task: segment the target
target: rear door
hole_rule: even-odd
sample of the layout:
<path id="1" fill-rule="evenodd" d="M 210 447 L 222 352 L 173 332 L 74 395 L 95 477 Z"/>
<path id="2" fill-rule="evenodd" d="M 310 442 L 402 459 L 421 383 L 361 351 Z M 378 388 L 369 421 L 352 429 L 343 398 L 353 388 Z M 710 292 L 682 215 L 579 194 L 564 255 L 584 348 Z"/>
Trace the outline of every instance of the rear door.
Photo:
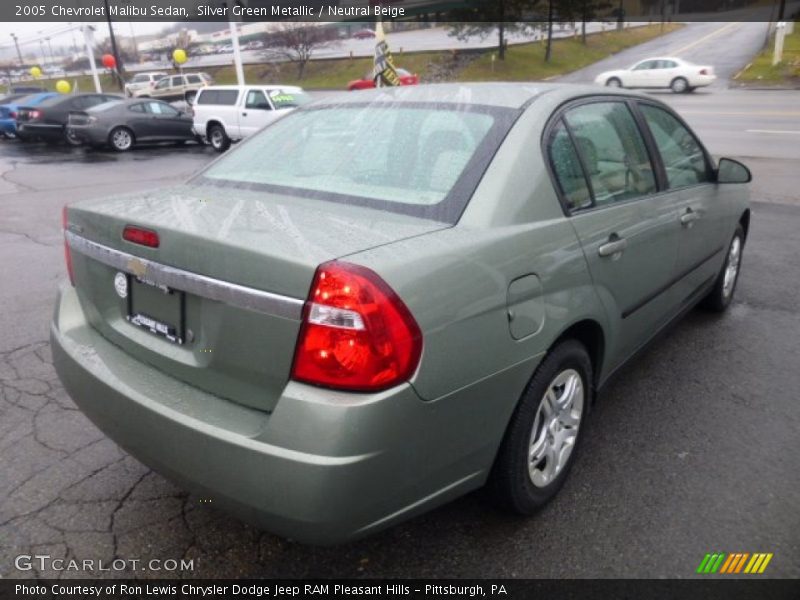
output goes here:
<path id="1" fill-rule="evenodd" d="M 642 101 L 638 105 L 662 163 L 665 195 L 676 210 L 673 217 L 678 224 L 678 255 L 675 279 L 680 289 L 676 291 L 679 301 L 688 302 L 701 289 L 715 277 L 720 266 L 725 243 L 723 212 L 717 196 L 711 159 L 692 131 L 673 112 L 658 104 Z"/>
<path id="2" fill-rule="evenodd" d="M 239 125 L 241 137 L 246 137 L 256 132 L 272 120 L 274 111 L 263 90 L 256 88 L 250 88 L 246 90 L 243 106 L 239 113 Z"/>
<path id="3" fill-rule="evenodd" d="M 677 258 L 677 223 L 670 203 L 659 199 L 657 180 L 652 159 L 628 102 L 623 99 L 602 98 L 581 102 L 568 108 L 561 117 L 561 156 L 568 157 L 570 151 L 563 140 L 567 135 L 580 160 L 580 172 L 572 166 L 571 171 L 554 168 L 563 194 L 570 190 L 567 208 L 572 214 L 571 222 L 582 245 L 596 289 L 615 329 L 611 336 L 609 358 L 612 365 L 618 364 L 636 350 L 672 313 L 672 299 L 665 291 L 670 287 Z M 551 161 L 555 162 L 553 151 L 551 140 Z"/>
<path id="4" fill-rule="evenodd" d="M 652 87 L 653 85 L 654 71 L 658 61 L 654 60 L 646 60 L 635 66 L 631 71 L 628 80 L 624 83 L 628 87 Z"/>
<path id="5" fill-rule="evenodd" d="M 151 116 L 146 109 L 146 102 L 140 102 L 128 106 L 126 113 L 127 124 L 132 130 L 136 139 L 141 140 L 148 139 L 152 134 Z"/>

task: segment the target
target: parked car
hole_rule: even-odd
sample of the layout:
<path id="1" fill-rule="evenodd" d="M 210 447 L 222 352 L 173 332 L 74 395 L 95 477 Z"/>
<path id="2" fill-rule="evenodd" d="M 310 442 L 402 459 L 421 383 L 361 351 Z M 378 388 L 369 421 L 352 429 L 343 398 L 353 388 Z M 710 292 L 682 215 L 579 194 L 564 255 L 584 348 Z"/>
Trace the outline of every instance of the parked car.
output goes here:
<path id="1" fill-rule="evenodd" d="M 376 87 L 375 79 L 370 71 L 362 79 L 350 81 L 347 87 L 348 91 L 371 89 Z M 396 71 L 400 80 L 400 85 L 406 86 L 409 85 L 419 85 L 419 78 L 417 74 L 412 74 L 406 70 L 399 67 Z"/>
<path id="2" fill-rule="evenodd" d="M 377 37 L 373 29 L 365 28 L 356 31 L 352 37 L 356 39 L 368 39 Z"/>
<path id="3" fill-rule="evenodd" d="M 125 84 L 124 89 L 126 97 L 131 97 L 135 95 L 135 92 L 152 89 L 159 80 L 167 76 L 167 73 L 163 72 L 147 72 L 145 73 L 139 73 L 133 76 L 130 81 Z"/>
<path id="4" fill-rule="evenodd" d="M 249 86 L 210 86 L 199 91 L 192 106 L 195 131 L 209 142 L 216 151 L 223 152 L 233 143 L 250 135 L 290 111 L 312 100 L 300 87 L 273 85 L 251 85 Z"/>
<path id="5" fill-rule="evenodd" d="M 602 73 L 595 78 L 595 83 L 612 87 L 639 88 L 668 88 L 676 93 L 693 92 L 696 88 L 707 86 L 714 82 L 716 77 L 712 66 L 700 66 L 692 64 L 679 58 L 668 57 L 666 58 L 652 58 L 641 61 L 626 69 L 615 70 Z"/>
<path id="6" fill-rule="evenodd" d="M 733 299 L 750 221 L 747 185 L 751 175 L 743 164 L 723 157 L 716 166 L 697 136 L 666 103 L 629 92 L 553 84 L 456 84 L 385 89 L 325 99 L 287 114 L 180 186 L 72 204 L 64 209 L 65 251 L 69 280 L 60 289 L 50 333 L 54 365 L 69 395 L 98 427 L 145 464 L 266 529 L 302 542 L 333 543 L 364 536 L 487 484 L 499 502 L 514 512 L 530 515 L 558 492 L 575 460 L 597 390 L 662 329 L 699 302 L 723 312 Z"/>
<path id="7" fill-rule="evenodd" d="M 163 101 L 148 99 L 130 99 L 101 104 L 83 111 L 72 111 L 69 116 L 68 126 L 71 136 L 86 144 L 96 147 L 109 146 L 119 152 L 128 151 L 136 145 L 158 142 L 173 142 L 198 141 L 198 136 L 194 133 L 192 118 Z"/>
<path id="8" fill-rule="evenodd" d="M 0 134 L 7 139 L 13 139 L 17 137 L 17 115 L 20 104 L 28 106 L 35 106 L 44 100 L 57 95 L 56 93 L 38 93 L 34 94 L 13 94 L 2 99 L 3 104 L 0 107 Z"/>
<path id="9" fill-rule="evenodd" d="M 58 94 L 39 102 L 36 106 L 26 105 L 20 105 L 17 114 L 17 137 L 22 141 L 29 141 L 39 139 L 50 142 L 65 141 L 70 144 L 77 145 L 80 141 L 71 136 L 66 126 L 70 111 L 84 110 L 102 103 L 120 99 L 119 96 L 108 94 L 85 93 L 81 94 L 65 95 Z"/>
<path id="10" fill-rule="evenodd" d="M 143 98 L 153 98 L 168 101 L 180 100 L 192 97 L 197 90 L 209 85 L 213 85 L 214 81 L 212 77 L 206 73 L 202 72 L 195 73 L 187 73 L 180 75 L 172 75 L 161 79 L 151 88 L 137 90 L 133 92 L 134 97 Z"/>

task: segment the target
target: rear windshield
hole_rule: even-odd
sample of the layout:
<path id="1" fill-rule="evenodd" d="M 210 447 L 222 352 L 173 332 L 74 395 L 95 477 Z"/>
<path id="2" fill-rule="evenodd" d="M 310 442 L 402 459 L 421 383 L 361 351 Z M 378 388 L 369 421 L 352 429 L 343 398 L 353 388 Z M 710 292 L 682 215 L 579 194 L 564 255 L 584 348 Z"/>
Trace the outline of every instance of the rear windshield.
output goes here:
<path id="1" fill-rule="evenodd" d="M 133 83 L 149 82 L 151 78 L 151 74 L 138 74 L 133 77 L 131 81 Z M 161 76 L 154 75 L 153 77 L 155 78 L 159 78 Z"/>
<path id="2" fill-rule="evenodd" d="M 235 151 L 218 160 L 196 179 L 199 183 L 240 187 L 310 197 L 335 202 L 361 205 L 453 223 L 457 221 L 495 152 L 514 120 L 517 111 L 483 106 L 446 104 L 375 103 L 313 107 L 293 112 L 264 129 Z"/>
<path id="3" fill-rule="evenodd" d="M 202 90 L 199 95 L 196 101 L 196 104 L 221 105 L 234 105 L 236 102 L 239 94 L 238 90 L 213 90 Z"/>

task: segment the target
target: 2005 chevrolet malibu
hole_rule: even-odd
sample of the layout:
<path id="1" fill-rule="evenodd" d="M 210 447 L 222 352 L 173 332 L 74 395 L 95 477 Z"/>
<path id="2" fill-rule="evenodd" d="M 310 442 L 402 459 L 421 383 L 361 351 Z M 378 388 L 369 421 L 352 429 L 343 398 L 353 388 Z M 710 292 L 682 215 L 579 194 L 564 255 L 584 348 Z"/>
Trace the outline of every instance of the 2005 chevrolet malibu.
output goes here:
<path id="1" fill-rule="evenodd" d="M 65 387 L 85 414 L 126 450 L 157 471 L 268 530 L 306 542 L 335 543 L 370 533 L 487 484 L 507 509 L 529 515 L 560 489 L 574 460 L 596 394 L 614 372 L 661 329 L 699 302 L 720 312 L 731 303 L 750 220 L 747 193 L 748 168 L 727 158 L 716 163 L 684 121 L 660 101 L 626 92 L 550 85 L 487 84 L 404 87 L 318 102 L 286 115 L 179 187 L 69 205 L 64 211 L 65 251 L 71 284 L 62 285 L 51 330 L 55 364 Z"/>

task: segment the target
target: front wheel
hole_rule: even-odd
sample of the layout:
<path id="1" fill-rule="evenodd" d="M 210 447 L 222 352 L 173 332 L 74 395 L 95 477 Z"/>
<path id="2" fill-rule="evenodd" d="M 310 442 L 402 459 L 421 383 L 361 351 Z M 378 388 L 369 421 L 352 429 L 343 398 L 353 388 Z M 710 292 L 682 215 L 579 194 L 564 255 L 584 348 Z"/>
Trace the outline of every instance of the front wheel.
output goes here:
<path id="1" fill-rule="evenodd" d="M 615 77 L 613 77 L 608 80 L 607 79 L 606 86 L 608 87 L 619 88 L 623 88 L 622 83 L 620 79 Z"/>
<path id="2" fill-rule="evenodd" d="M 745 237 L 743 227 L 739 224 L 729 245 L 727 255 L 721 271 L 711 291 L 702 302 L 702 306 L 714 312 L 724 312 L 732 301 L 738 280 Z"/>
<path id="3" fill-rule="evenodd" d="M 530 515 L 552 498 L 563 484 L 574 459 L 580 433 L 592 400 L 592 364 L 585 347 L 577 341 L 567 340 L 554 347 L 540 364 L 522 396 L 504 437 L 490 479 L 491 490 L 499 504 L 510 511 L 525 515 Z"/>
<path id="4" fill-rule="evenodd" d="M 109 144 L 115 151 L 122 152 L 130 150 L 135 142 L 131 131 L 124 127 L 116 127 L 109 135 Z"/>
<path id="5" fill-rule="evenodd" d="M 230 147 L 231 141 L 225 131 L 224 127 L 218 124 L 216 124 L 209 127 L 207 133 L 209 142 L 215 151 L 222 153 Z"/>

